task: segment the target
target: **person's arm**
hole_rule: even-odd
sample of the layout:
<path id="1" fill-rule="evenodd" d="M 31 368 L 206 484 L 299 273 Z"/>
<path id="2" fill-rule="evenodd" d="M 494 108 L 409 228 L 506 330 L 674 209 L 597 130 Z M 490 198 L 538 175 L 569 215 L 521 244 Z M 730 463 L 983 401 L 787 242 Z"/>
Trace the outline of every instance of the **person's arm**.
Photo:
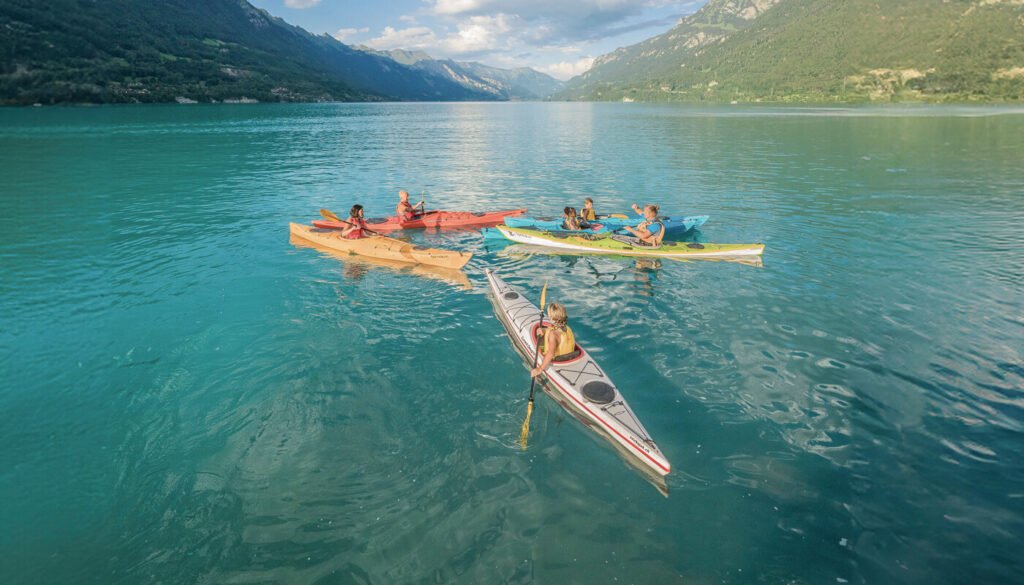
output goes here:
<path id="1" fill-rule="evenodd" d="M 342 230 L 341 235 L 343 237 L 347 237 L 351 233 L 357 229 L 358 229 L 358 226 L 348 221 L 348 225 Z"/>
<path id="2" fill-rule="evenodd" d="M 634 203 L 631 207 L 637 214 L 642 216 L 643 215 L 643 211 L 638 205 Z"/>
<path id="3" fill-rule="evenodd" d="M 554 337 L 559 334 L 556 330 L 549 328 L 545 335 L 545 350 L 544 357 L 540 365 L 531 370 L 531 377 L 535 377 L 539 375 L 549 366 L 555 356 L 554 355 L 559 340 Z"/>

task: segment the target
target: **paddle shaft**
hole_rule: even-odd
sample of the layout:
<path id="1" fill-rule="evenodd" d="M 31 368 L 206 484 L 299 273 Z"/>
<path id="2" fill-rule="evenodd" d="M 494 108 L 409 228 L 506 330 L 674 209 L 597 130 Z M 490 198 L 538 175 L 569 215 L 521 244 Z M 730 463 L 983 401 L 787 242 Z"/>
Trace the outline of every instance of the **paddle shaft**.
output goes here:
<path id="1" fill-rule="evenodd" d="M 345 220 L 341 220 L 340 218 L 333 220 L 350 226 L 354 226 L 368 233 L 386 237 L 383 233 L 375 231 L 365 227 L 354 224 Z"/>

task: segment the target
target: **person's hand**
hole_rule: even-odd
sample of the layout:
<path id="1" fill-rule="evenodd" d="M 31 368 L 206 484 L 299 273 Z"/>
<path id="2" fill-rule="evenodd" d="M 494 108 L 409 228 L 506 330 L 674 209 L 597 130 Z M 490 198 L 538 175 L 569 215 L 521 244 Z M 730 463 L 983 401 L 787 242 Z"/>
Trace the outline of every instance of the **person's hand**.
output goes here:
<path id="1" fill-rule="evenodd" d="M 639 206 L 635 203 L 631 205 L 632 209 L 639 212 L 640 210 Z"/>
<path id="2" fill-rule="evenodd" d="M 531 378 L 532 377 L 538 377 L 542 372 L 543 371 L 539 368 L 533 368 L 530 373 Z"/>

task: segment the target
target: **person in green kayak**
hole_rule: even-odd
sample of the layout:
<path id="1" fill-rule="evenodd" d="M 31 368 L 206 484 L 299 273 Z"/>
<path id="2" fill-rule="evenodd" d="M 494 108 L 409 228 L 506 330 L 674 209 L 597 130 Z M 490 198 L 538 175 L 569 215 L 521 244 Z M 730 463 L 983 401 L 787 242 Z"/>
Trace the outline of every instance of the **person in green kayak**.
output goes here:
<path id="1" fill-rule="evenodd" d="M 590 222 L 596 221 L 597 217 L 596 212 L 593 206 L 593 199 L 587 196 L 584 200 L 584 206 L 580 213 L 580 216 L 582 220 Z"/>
<path id="2" fill-rule="evenodd" d="M 655 205 L 646 205 L 642 210 L 635 204 L 632 205 L 633 210 L 642 215 L 645 219 L 634 228 L 627 226 L 621 229 L 628 231 L 638 238 L 643 245 L 654 246 L 660 246 L 665 234 L 665 229 L 664 225 L 658 218 L 659 207 Z"/>
<path id="3" fill-rule="evenodd" d="M 553 324 L 549 327 L 537 327 L 536 337 L 540 340 L 538 349 L 544 356 L 541 364 L 530 371 L 531 378 L 539 375 L 554 361 L 560 361 L 564 358 L 569 357 L 575 350 L 575 343 L 574 334 L 567 324 L 567 314 L 564 306 L 556 302 L 552 302 L 547 307 L 547 314 Z"/>
<path id="4" fill-rule="evenodd" d="M 358 239 L 366 236 L 364 231 L 366 227 L 363 217 L 363 205 L 356 204 L 351 208 L 349 217 L 346 221 L 349 225 L 344 228 L 341 233 L 341 237 L 349 239 Z"/>
<path id="5" fill-rule="evenodd" d="M 402 222 L 414 220 L 423 215 L 423 202 L 421 201 L 418 205 L 414 206 L 409 203 L 409 195 L 407 191 L 403 190 L 399 191 L 400 202 L 396 207 L 396 212 L 400 222 Z M 419 211 L 417 211 L 416 207 L 420 207 Z"/>

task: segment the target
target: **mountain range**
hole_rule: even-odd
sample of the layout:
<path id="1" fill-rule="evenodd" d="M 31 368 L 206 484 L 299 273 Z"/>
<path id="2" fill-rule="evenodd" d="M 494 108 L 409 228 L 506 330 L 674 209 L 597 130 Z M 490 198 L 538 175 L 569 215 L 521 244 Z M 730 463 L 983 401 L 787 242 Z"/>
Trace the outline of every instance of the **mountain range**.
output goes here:
<path id="1" fill-rule="evenodd" d="M 683 19 L 667 33 L 598 58 L 589 71 L 571 80 L 556 99 L 675 101 L 771 101 L 794 102 L 921 101 L 997 101 L 1024 100 L 1024 0 L 709 0 L 699 11 Z"/>
<path id="2" fill-rule="evenodd" d="M 0 105 L 255 100 L 259 101 L 494 100 L 560 99 L 564 100 L 842 102 L 877 101 L 1024 101 L 1024 0 L 710 0 L 665 33 L 597 58 L 588 71 L 565 84 L 533 69 L 500 69 L 477 63 L 433 58 L 423 52 L 347 46 L 328 35 L 314 35 L 239 0 L 0 0 Z"/>
<path id="3" fill-rule="evenodd" d="M 561 87 L 561 82 L 529 69 L 503 70 L 472 63 L 435 61 L 426 56 L 411 62 L 398 62 L 386 53 L 355 49 L 327 35 L 313 35 L 241 0 L 3 0 L 0 4 L 0 105 L 73 103 L 198 102 L 245 100 L 268 101 L 483 100 L 534 99 Z"/>

